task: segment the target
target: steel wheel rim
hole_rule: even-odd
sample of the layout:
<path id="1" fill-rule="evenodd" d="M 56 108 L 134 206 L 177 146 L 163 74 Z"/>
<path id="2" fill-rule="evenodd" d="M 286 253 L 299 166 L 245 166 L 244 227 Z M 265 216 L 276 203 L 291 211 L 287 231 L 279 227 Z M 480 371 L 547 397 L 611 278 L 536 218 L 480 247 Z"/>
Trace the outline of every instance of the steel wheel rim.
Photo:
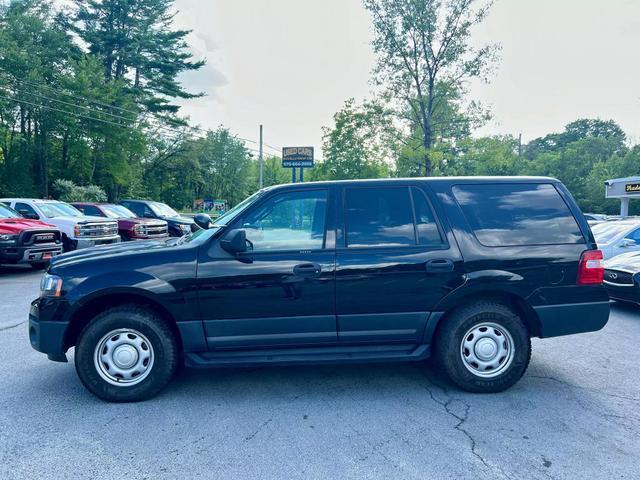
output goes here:
<path id="1" fill-rule="evenodd" d="M 129 387 L 138 384 L 144 380 L 152 370 L 154 358 L 152 343 L 141 333 L 132 329 L 123 328 L 112 331 L 103 336 L 97 344 L 94 353 L 94 363 L 99 376 L 110 384 L 123 387 Z"/>
<path id="2" fill-rule="evenodd" d="M 503 326 L 490 322 L 483 322 L 471 327 L 462 338 L 460 352 L 464 366 L 474 375 L 484 378 L 493 378 L 507 370 L 513 361 L 515 350 L 514 341 L 509 331 Z"/>

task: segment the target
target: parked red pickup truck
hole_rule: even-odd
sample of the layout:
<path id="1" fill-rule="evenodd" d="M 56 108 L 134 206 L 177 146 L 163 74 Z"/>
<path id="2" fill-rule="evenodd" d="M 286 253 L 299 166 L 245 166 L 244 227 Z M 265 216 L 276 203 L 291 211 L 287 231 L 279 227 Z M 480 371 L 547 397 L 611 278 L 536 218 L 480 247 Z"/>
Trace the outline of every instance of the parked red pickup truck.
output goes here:
<path id="1" fill-rule="evenodd" d="M 86 215 L 111 218 L 117 220 L 119 233 L 123 241 L 149 239 L 161 239 L 169 237 L 167 222 L 162 220 L 139 218 L 132 212 L 125 207 L 121 205 L 101 203 L 85 203 L 72 203 L 72 205 Z"/>
<path id="2" fill-rule="evenodd" d="M 0 264 L 12 264 L 27 263 L 36 268 L 43 268 L 51 258 L 62 253 L 63 248 L 60 231 L 53 226 L 38 220 L 25 219 L 17 212 L 0 202 Z"/>

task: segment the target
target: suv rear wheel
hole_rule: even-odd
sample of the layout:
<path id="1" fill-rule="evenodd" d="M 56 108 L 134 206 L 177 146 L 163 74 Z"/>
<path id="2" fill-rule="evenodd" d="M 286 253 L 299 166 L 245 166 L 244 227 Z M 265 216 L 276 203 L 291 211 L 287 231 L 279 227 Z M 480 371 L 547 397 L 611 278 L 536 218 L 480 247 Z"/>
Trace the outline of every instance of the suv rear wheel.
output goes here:
<path id="1" fill-rule="evenodd" d="M 97 396 L 105 400 L 115 402 L 132 402 L 145 400 L 154 396 L 166 386 L 175 373 L 178 363 L 178 349 L 176 339 L 166 323 L 151 310 L 134 305 L 128 305 L 108 310 L 96 316 L 82 331 L 75 350 L 75 365 L 78 375 L 85 387 Z"/>
<path id="2" fill-rule="evenodd" d="M 531 354 L 531 345 L 528 332 L 519 316 L 509 308 L 499 303 L 489 302 L 478 302 L 460 308 L 447 317 L 436 338 L 435 355 L 438 362 L 450 379 L 462 389 L 473 392 L 499 392 L 511 387 L 521 378 L 528 366 Z"/>

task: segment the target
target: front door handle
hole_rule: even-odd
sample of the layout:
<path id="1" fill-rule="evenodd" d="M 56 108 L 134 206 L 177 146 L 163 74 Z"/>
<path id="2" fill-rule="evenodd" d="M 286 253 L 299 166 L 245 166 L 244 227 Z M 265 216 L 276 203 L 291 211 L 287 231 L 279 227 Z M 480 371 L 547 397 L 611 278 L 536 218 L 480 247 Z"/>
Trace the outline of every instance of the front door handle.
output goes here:
<path id="1" fill-rule="evenodd" d="M 322 269 L 320 265 L 316 263 L 304 263 L 294 266 L 293 271 L 294 275 L 301 277 L 312 277 L 320 275 Z"/>
<path id="2" fill-rule="evenodd" d="M 454 262 L 448 259 L 435 259 L 427 262 L 426 267 L 427 272 L 452 272 L 454 269 Z"/>

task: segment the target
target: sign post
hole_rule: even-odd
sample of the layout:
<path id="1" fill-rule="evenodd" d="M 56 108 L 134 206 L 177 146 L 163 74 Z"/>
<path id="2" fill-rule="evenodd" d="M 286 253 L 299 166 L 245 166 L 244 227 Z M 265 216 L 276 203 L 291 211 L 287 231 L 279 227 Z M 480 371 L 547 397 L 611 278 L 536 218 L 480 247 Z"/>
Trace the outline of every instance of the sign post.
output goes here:
<path id="1" fill-rule="evenodd" d="M 285 168 L 292 168 L 292 183 L 296 183 L 296 168 L 300 167 L 300 181 L 304 182 L 304 168 L 312 168 L 314 165 L 314 147 L 284 147 L 282 150 L 282 166 Z"/>

